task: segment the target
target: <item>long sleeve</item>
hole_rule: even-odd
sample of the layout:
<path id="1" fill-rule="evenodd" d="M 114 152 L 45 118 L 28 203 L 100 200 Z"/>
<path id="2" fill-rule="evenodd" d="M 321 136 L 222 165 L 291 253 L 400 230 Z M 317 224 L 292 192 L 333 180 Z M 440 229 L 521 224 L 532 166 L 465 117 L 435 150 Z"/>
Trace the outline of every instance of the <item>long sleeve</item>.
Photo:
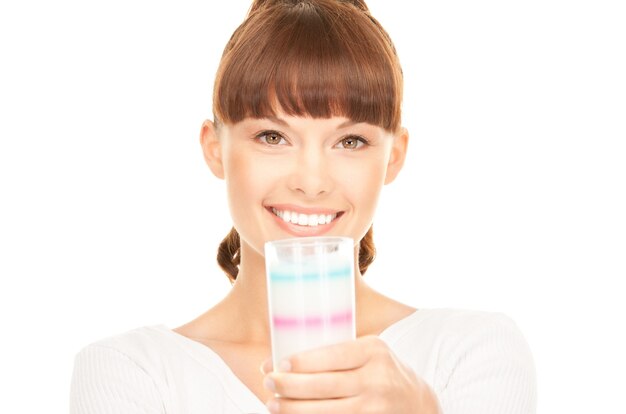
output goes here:
<path id="1" fill-rule="evenodd" d="M 128 356 L 116 349 L 98 345 L 90 345 L 76 355 L 71 385 L 70 408 L 70 414 L 163 414 L 165 411 L 156 386 L 150 375 Z"/>
<path id="2" fill-rule="evenodd" d="M 460 335 L 453 335 L 448 343 L 445 361 L 440 361 L 439 374 L 440 383 L 436 385 L 444 414 L 531 414 L 536 412 L 536 384 L 534 363 L 526 342 L 512 320 L 502 314 L 493 314 L 486 318 L 479 318 L 470 321 L 460 331 Z"/>

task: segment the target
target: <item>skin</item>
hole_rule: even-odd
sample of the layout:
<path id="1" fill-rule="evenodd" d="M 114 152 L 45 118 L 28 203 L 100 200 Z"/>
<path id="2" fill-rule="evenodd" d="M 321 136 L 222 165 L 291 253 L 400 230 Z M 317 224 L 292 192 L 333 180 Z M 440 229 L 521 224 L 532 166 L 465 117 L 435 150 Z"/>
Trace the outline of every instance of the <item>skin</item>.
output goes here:
<path id="1" fill-rule="evenodd" d="M 359 241 L 370 227 L 382 187 L 395 179 L 405 161 L 408 139 L 407 130 L 392 134 L 375 125 L 354 122 L 342 117 L 316 119 L 290 116 L 278 111 L 276 117 L 269 119 L 245 119 L 238 123 L 221 125 L 218 130 L 210 120 L 203 123 L 200 139 L 205 159 L 214 176 L 225 180 L 232 219 L 241 239 L 241 264 L 237 279 L 226 298 L 192 322 L 174 330 L 180 334 L 202 343 L 214 350 L 249 389 L 268 406 L 270 412 L 285 414 L 331 412 L 358 413 L 439 413 L 437 398 L 428 385 L 399 361 L 385 343 L 376 336 L 390 325 L 412 313 L 414 309 L 384 296 L 367 286 L 357 269 L 355 281 L 357 340 L 298 354 L 281 363 L 281 372 L 273 372 L 269 358 L 271 351 L 263 251 L 264 242 L 288 237 L 314 235 L 347 236 Z M 271 208 L 277 207 L 306 213 L 335 212 L 339 215 L 331 224 L 314 227 L 286 224 L 272 213 Z M 354 254 L 358 258 L 358 242 Z"/>

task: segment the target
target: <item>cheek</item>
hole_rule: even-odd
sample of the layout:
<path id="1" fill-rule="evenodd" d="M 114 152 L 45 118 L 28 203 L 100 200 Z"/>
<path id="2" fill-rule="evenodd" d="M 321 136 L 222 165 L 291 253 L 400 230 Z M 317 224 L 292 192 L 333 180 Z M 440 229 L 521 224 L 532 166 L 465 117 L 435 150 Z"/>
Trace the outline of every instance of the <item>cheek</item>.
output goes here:
<path id="1" fill-rule="evenodd" d="M 338 176 L 341 177 L 343 191 L 352 204 L 367 216 L 372 215 L 376 207 L 379 195 L 384 184 L 386 169 L 383 160 L 376 158 L 368 162 L 356 163 L 350 165 L 346 163 L 346 168 L 342 171 L 338 171 Z"/>
<path id="2" fill-rule="evenodd" d="M 350 226 L 346 229 L 356 241 L 363 238 L 373 222 L 379 198 L 384 181 L 385 169 L 380 167 L 380 164 L 370 164 L 368 168 L 362 168 L 347 175 L 350 179 L 345 182 L 343 186 L 346 199 L 354 209 L 352 213 L 352 220 L 346 223 Z"/>
<path id="3" fill-rule="evenodd" d="M 225 172 L 226 184 L 229 196 L 232 211 L 240 209 L 244 206 L 248 206 L 251 198 L 253 198 L 257 195 L 254 190 L 258 188 L 258 182 L 259 172 L 254 162 L 245 154 L 234 152 L 225 160 Z"/>
<path id="4" fill-rule="evenodd" d="M 266 182 L 263 178 L 256 163 L 253 162 L 247 154 L 234 152 L 224 159 L 225 179 L 229 208 L 232 221 L 242 240 L 245 240 L 247 244 L 255 245 L 258 237 L 257 226 L 258 218 L 263 212 L 261 208 L 263 197 L 263 186 Z"/>
<path id="5" fill-rule="evenodd" d="M 377 165 L 368 170 L 368 175 L 364 177 L 360 189 L 361 198 L 365 208 L 373 214 L 377 204 L 380 193 L 384 184 L 385 169 Z"/>
<path id="6" fill-rule="evenodd" d="M 279 169 L 275 163 L 253 152 L 239 151 L 232 151 L 225 160 L 225 178 L 231 212 L 235 221 L 247 222 L 254 219 L 256 212 L 262 213 L 261 207 L 264 200 L 271 191 L 278 179 Z"/>
<path id="7" fill-rule="evenodd" d="M 279 177 L 279 173 L 280 169 L 275 161 L 271 159 L 265 158 L 253 152 L 245 152 L 232 152 L 225 161 L 226 180 L 231 190 L 236 192 L 237 188 L 243 190 L 244 189 L 248 190 L 252 193 L 258 193 L 263 187 L 267 187 L 270 183 L 275 182 Z"/>

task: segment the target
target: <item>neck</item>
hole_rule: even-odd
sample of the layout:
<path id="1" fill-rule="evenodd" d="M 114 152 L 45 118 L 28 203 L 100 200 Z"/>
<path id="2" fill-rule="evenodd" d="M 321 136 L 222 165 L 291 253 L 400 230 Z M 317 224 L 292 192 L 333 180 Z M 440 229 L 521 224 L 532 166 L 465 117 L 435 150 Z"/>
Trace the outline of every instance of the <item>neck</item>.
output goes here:
<path id="1" fill-rule="evenodd" d="M 226 311 L 236 319 L 235 323 L 237 327 L 235 335 L 250 342 L 269 342 L 270 335 L 267 298 L 267 290 L 264 258 L 242 240 L 240 254 L 241 260 L 237 277 L 230 292 L 220 305 L 224 307 Z"/>

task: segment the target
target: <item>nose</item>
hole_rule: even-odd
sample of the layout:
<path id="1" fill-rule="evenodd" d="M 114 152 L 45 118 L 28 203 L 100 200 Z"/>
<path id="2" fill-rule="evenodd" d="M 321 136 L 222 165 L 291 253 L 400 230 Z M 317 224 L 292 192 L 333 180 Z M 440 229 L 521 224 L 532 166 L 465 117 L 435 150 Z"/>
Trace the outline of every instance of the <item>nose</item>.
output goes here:
<path id="1" fill-rule="evenodd" d="M 291 190 L 300 193 L 308 198 L 315 198 L 326 194 L 332 191 L 334 185 L 328 161 L 322 151 L 316 150 L 303 150 L 298 157 L 294 157 L 294 162 L 288 183 Z"/>

